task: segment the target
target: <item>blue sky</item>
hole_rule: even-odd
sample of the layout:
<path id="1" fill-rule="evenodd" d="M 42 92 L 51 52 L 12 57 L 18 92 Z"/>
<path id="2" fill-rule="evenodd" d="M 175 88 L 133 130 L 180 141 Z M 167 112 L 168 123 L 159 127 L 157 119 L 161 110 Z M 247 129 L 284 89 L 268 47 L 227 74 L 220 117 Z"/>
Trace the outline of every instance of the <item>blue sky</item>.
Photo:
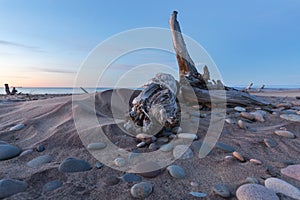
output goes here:
<path id="1" fill-rule="evenodd" d="M 64 0 L 60 1 L 46 0 L 41 1 L 35 0 L 0 0 L 0 78 L 1 84 L 7 82 L 15 86 L 72 86 L 77 72 L 91 50 L 101 42 L 115 34 L 134 28 L 153 27 L 169 28 L 168 20 L 173 9 L 179 11 L 178 17 L 183 33 L 194 39 L 206 49 L 218 67 L 224 82 L 228 85 L 246 85 L 252 82 L 257 85 L 263 84 L 272 85 L 300 85 L 300 0 L 268 0 L 240 1 L 236 0 L 222 1 L 160 1 L 156 0 L 148 1 L 108 1 L 104 2 L 96 1 L 78 1 Z M 119 63 L 114 70 L 118 70 L 118 65 L 133 66 L 137 63 L 150 62 L 147 58 L 139 57 L 139 62 L 135 60 L 134 56 L 129 56 L 123 63 Z M 173 55 L 155 57 L 155 53 L 151 59 L 170 64 L 176 69 L 176 61 Z"/>

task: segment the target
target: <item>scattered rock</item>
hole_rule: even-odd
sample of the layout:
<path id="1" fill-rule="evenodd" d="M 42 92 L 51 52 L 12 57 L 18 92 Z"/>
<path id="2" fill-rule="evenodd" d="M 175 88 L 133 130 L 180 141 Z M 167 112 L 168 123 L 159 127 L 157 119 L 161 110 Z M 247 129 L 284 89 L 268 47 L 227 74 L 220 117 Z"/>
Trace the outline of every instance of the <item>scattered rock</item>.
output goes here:
<path id="1" fill-rule="evenodd" d="M 52 157 L 48 155 L 42 155 L 44 156 L 40 156 L 35 158 L 28 162 L 27 161 L 27 166 L 34 168 L 38 168 L 47 163 L 50 163 L 52 161 Z"/>
<path id="2" fill-rule="evenodd" d="M 249 113 L 253 115 L 255 120 L 260 122 L 264 122 L 265 121 L 264 117 L 266 114 L 266 112 L 262 110 L 258 110 L 254 112 Z"/>
<path id="3" fill-rule="evenodd" d="M 46 192 L 55 190 L 59 188 L 63 185 L 63 184 L 64 183 L 59 180 L 55 180 L 51 181 L 47 183 L 43 186 L 43 191 Z"/>
<path id="4" fill-rule="evenodd" d="M 170 175 L 175 178 L 182 179 L 186 177 L 186 174 L 184 169 L 177 165 L 171 165 L 167 167 L 167 169 Z"/>
<path id="5" fill-rule="evenodd" d="M 272 139 L 264 139 L 264 142 L 267 147 L 272 148 L 277 146 L 278 145 L 276 141 Z"/>
<path id="6" fill-rule="evenodd" d="M 199 152 L 203 143 L 202 141 L 194 141 L 191 146 L 195 154 L 199 154 Z"/>
<path id="7" fill-rule="evenodd" d="M 287 120 L 295 122 L 300 122 L 300 115 L 294 114 L 284 114 L 280 115 L 281 118 Z"/>
<path id="8" fill-rule="evenodd" d="M 235 158 L 242 162 L 246 161 L 245 160 L 243 156 L 239 153 L 235 151 L 231 154 L 235 157 Z"/>
<path id="9" fill-rule="evenodd" d="M 293 139 L 296 137 L 295 134 L 289 131 L 283 130 L 277 130 L 273 132 L 276 134 L 276 135 L 288 138 Z"/>
<path id="10" fill-rule="evenodd" d="M 90 143 L 87 147 L 88 150 L 100 150 L 105 148 L 106 147 L 106 143 L 98 142 L 100 143 Z"/>
<path id="11" fill-rule="evenodd" d="M 31 149 L 26 149 L 28 150 L 25 150 L 18 156 L 22 157 L 20 156 L 25 156 L 30 154 L 34 151 Z"/>
<path id="12" fill-rule="evenodd" d="M 158 144 L 156 143 L 151 143 L 148 148 L 151 150 L 156 150 L 160 148 Z"/>
<path id="13" fill-rule="evenodd" d="M 143 141 L 148 144 L 149 144 L 156 141 L 156 137 L 155 136 L 143 133 L 139 133 L 141 134 L 137 134 L 136 137 L 137 141 L 139 142 L 143 142 Z"/>
<path id="14" fill-rule="evenodd" d="M 13 179 L 1 179 L 0 182 L 0 198 L 3 198 L 8 197 L 15 194 L 25 191 L 29 185 L 25 182 Z"/>
<path id="15" fill-rule="evenodd" d="M 284 175 L 288 176 L 297 180 L 300 181 L 300 164 L 296 165 L 289 165 L 288 167 L 281 169 L 281 173 Z"/>
<path id="16" fill-rule="evenodd" d="M 261 165 L 263 163 L 259 160 L 255 159 L 250 159 L 250 162 L 258 165 Z"/>
<path id="17" fill-rule="evenodd" d="M 135 173 L 144 177 L 149 178 L 153 178 L 157 176 L 161 173 L 161 168 L 156 162 L 152 161 L 147 161 L 140 163 L 136 165 L 132 168 L 132 173 Z"/>
<path id="18" fill-rule="evenodd" d="M 87 162 L 83 160 L 75 158 L 70 158 L 72 157 L 65 159 L 59 166 L 59 171 L 66 173 L 81 172 L 90 170 L 92 168 L 90 164 Z"/>
<path id="19" fill-rule="evenodd" d="M 257 184 L 246 184 L 241 186 L 237 189 L 236 194 L 238 200 L 279 200 L 278 196 L 271 190 L 261 185 Z"/>
<path id="20" fill-rule="evenodd" d="M 228 118 L 227 119 L 226 117 L 225 122 L 229 124 L 233 124 L 234 123 L 232 119 Z"/>
<path id="21" fill-rule="evenodd" d="M 269 178 L 265 180 L 265 186 L 276 193 L 281 193 L 287 196 L 291 197 L 295 199 L 300 199 L 300 190 L 294 186 L 288 183 L 287 182 L 277 178 Z"/>
<path id="22" fill-rule="evenodd" d="M 251 177 L 247 177 L 245 181 L 246 183 L 259 184 L 259 183 L 258 179 Z"/>
<path id="23" fill-rule="evenodd" d="M 117 185 L 120 181 L 121 180 L 117 177 L 113 175 L 110 175 L 106 176 L 103 180 L 103 182 L 106 184 L 104 185 L 110 186 Z"/>
<path id="24" fill-rule="evenodd" d="M 238 124 L 237 122 L 238 126 L 242 129 L 245 129 L 246 128 L 243 121 L 242 120 L 238 120 Z"/>
<path id="25" fill-rule="evenodd" d="M 100 162 L 96 162 L 95 165 L 95 166 L 97 169 L 101 169 L 104 165 L 104 164 Z"/>
<path id="26" fill-rule="evenodd" d="M 280 175 L 279 171 L 274 167 L 270 165 L 264 165 L 266 172 L 272 176 L 275 177 L 279 175 Z"/>
<path id="27" fill-rule="evenodd" d="M 191 149 L 186 145 L 177 145 L 173 150 L 173 155 L 175 158 L 176 159 L 183 159 L 181 160 L 187 159 L 191 159 L 193 157 L 193 153 Z"/>
<path id="28" fill-rule="evenodd" d="M 124 182 L 129 182 L 127 183 L 134 182 L 138 182 L 142 181 L 142 177 L 141 176 L 130 173 L 128 173 L 124 174 L 121 178 Z"/>
<path id="29" fill-rule="evenodd" d="M 0 161 L 9 159 L 13 158 L 17 156 L 21 153 L 21 149 L 18 148 L 18 147 L 8 144 L 0 144 Z"/>
<path id="30" fill-rule="evenodd" d="M 231 153 L 235 151 L 236 150 L 232 147 L 226 144 L 219 142 L 218 141 L 215 145 L 216 148 L 223 150 L 226 152 Z"/>
<path id="31" fill-rule="evenodd" d="M 169 143 L 167 144 L 162 145 L 159 149 L 161 150 L 159 151 L 167 152 L 172 151 L 174 147 L 173 144 Z"/>
<path id="32" fill-rule="evenodd" d="M 196 140 L 198 138 L 196 134 L 188 133 L 181 133 L 176 136 L 180 139 L 185 139 Z"/>
<path id="33" fill-rule="evenodd" d="M 190 194 L 195 197 L 202 198 L 207 196 L 207 194 L 199 192 L 191 192 L 188 194 Z"/>
<path id="34" fill-rule="evenodd" d="M 190 185 L 193 187 L 198 187 L 200 185 L 196 182 L 192 181 L 191 183 L 190 181 Z"/>
<path id="35" fill-rule="evenodd" d="M 218 195 L 224 198 L 226 198 L 230 197 L 230 192 L 226 186 L 222 184 L 218 184 L 213 187 L 213 191 Z"/>
<path id="36" fill-rule="evenodd" d="M 183 131 L 181 127 L 175 127 L 173 128 L 172 129 L 172 133 L 177 134 L 182 132 Z"/>
<path id="37" fill-rule="evenodd" d="M 135 146 L 138 148 L 141 148 L 145 146 L 146 144 L 147 143 L 143 141 L 139 143 Z"/>
<path id="38" fill-rule="evenodd" d="M 24 124 L 18 124 L 14 126 L 9 129 L 11 131 L 17 131 L 22 129 L 26 127 L 25 126 Z"/>
<path id="39" fill-rule="evenodd" d="M 167 137 L 168 137 L 173 134 L 172 132 L 168 131 L 163 131 L 162 136 Z"/>
<path id="40" fill-rule="evenodd" d="M 240 113 L 241 117 L 251 120 L 254 120 L 255 118 L 255 116 L 254 115 L 247 112 L 242 112 Z"/>
<path id="41" fill-rule="evenodd" d="M 46 148 L 42 145 L 38 145 L 36 149 L 36 151 L 41 152 L 43 152 L 45 149 Z"/>
<path id="42" fill-rule="evenodd" d="M 126 160 L 124 158 L 118 157 L 120 158 L 116 158 L 114 161 L 114 164 L 119 167 L 124 167 L 126 164 Z"/>
<path id="43" fill-rule="evenodd" d="M 234 107 L 234 110 L 240 112 L 245 112 L 247 110 L 245 108 L 238 106 Z"/>
<path id="44" fill-rule="evenodd" d="M 131 194 L 133 197 L 142 199 L 148 197 L 152 192 L 153 188 L 152 184 L 151 184 L 147 182 L 140 182 L 142 183 L 138 183 L 134 185 L 133 185 L 130 191 L 131 191 Z"/>
<path id="45" fill-rule="evenodd" d="M 291 107 L 292 105 L 289 103 L 280 103 L 275 106 L 278 108 L 283 108 L 287 109 Z"/>
<path id="46" fill-rule="evenodd" d="M 159 137 L 157 140 L 158 143 L 168 143 L 169 142 L 169 138 L 167 137 Z"/>

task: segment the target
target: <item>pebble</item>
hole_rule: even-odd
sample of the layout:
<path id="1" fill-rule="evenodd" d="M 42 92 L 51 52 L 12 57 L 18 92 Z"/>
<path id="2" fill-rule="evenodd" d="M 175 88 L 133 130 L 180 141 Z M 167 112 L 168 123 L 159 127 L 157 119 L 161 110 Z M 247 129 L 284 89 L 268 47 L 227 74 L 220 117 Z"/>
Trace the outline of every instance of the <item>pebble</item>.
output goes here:
<path id="1" fill-rule="evenodd" d="M 138 198 L 142 199 L 147 197 L 152 193 L 153 189 L 153 188 L 152 184 L 151 184 L 147 182 L 140 182 L 142 183 L 138 183 L 132 186 L 130 191 L 132 196 L 136 198 Z"/>
<path id="2" fill-rule="evenodd" d="M 17 156 L 21 153 L 21 149 L 15 146 L 8 144 L 0 144 L 0 161 L 9 159 L 13 158 Z"/>
<path id="3" fill-rule="evenodd" d="M 141 148 L 145 146 L 146 144 L 147 143 L 143 141 L 139 143 L 135 146 L 138 148 Z"/>
<path id="4" fill-rule="evenodd" d="M 259 184 L 259 183 L 258 179 L 251 177 L 247 177 L 245 181 L 246 183 Z"/>
<path id="5" fill-rule="evenodd" d="M 251 120 L 254 120 L 255 118 L 256 117 L 252 114 L 247 112 L 242 112 L 240 113 L 241 117 Z"/>
<path id="6" fill-rule="evenodd" d="M 144 161 L 146 162 L 142 162 L 136 165 L 132 168 L 132 172 L 137 174 L 146 178 L 153 178 L 157 176 L 161 173 L 161 168 L 156 162 L 152 161 Z"/>
<path id="7" fill-rule="evenodd" d="M 218 195 L 224 198 L 226 198 L 230 197 L 230 192 L 226 186 L 222 184 L 218 184 L 213 187 L 213 191 Z"/>
<path id="8" fill-rule="evenodd" d="M 46 148 L 42 145 L 38 145 L 36 149 L 36 151 L 41 152 L 43 152 L 45 149 Z"/>
<path id="9" fill-rule="evenodd" d="M 38 168 L 47 163 L 50 163 L 52 161 L 52 157 L 48 155 L 42 155 L 44 156 L 40 156 L 35 158 L 28 162 L 27 161 L 27 166 L 34 168 Z"/>
<path id="10" fill-rule="evenodd" d="M 292 105 L 289 103 L 280 103 L 276 105 L 277 108 L 281 108 L 282 107 L 287 109 L 291 107 Z"/>
<path id="11" fill-rule="evenodd" d="M 289 131 L 283 130 L 277 130 L 273 132 L 276 134 L 276 135 L 288 138 L 293 139 L 296 137 L 295 134 Z"/>
<path id="12" fill-rule="evenodd" d="M 59 188 L 63 185 L 63 184 L 64 183 L 59 180 L 52 180 L 54 181 L 47 182 L 43 187 L 43 191 L 46 192 L 55 190 Z"/>
<path id="13" fill-rule="evenodd" d="M 207 196 L 207 194 L 199 192 L 191 192 L 188 194 L 190 194 L 195 197 L 202 198 Z"/>
<path id="14" fill-rule="evenodd" d="M 277 146 L 278 144 L 275 140 L 271 139 L 264 139 L 264 142 L 267 147 L 272 148 Z"/>
<path id="15" fill-rule="evenodd" d="M 284 114 L 280 115 L 281 118 L 291 121 L 296 122 L 300 122 L 300 115 L 294 114 Z"/>
<path id="16" fill-rule="evenodd" d="M 20 156 L 25 156 L 30 154 L 34 151 L 31 149 L 26 149 L 28 150 L 25 150 L 18 156 L 22 157 Z"/>
<path id="17" fill-rule="evenodd" d="M 265 186 L 276 193 L 281 193 L 292 198 L 296 199 L 300 199 L 300 190 L 294 186 L 288 183 L 287 182 L 277 178 L 269 178 L 265 180 Z"/>
<path id="18" fill-rule="evenodd" d="M 199 183 L 192 181 L 191 183 L 190 181 L 190 185 L 193 187 L 198 187 L 199 185 Z"/>
<path id="19" fill-rule="evenodd" d="M 266 114 L 266 112 L 262 110 L 258 110 L 254 112 L 249 113 L 253 115 L 255 120 L 260 122 L 264 122 L 265 121 L 264 117 Z"/>
<path id="20" fill-rule="evenodd" d="M 124 158 L 118 157 L 120 158 L 116 158 L 114 161 L 114 164 L 119 167 L 124 167 L 126 164 L 126 160 Z"/>
<path id="21" fill-rule="evenodd" d="M 14 126 L 9 129 L 11 131 L 17 131 L 22 129 L 26 127 L 25 126 L 24 124 L 18 124 Z"/>
<path id="22" fill-rule="evenodd" d="M 27 189 L 28 185 L 26 182 L 13 179 L 1 179 L 0 182 L 0 197 L 1 199 L 24 191 Z"/>
<path id="23" fill-rule="evenodd" d="M 96 162 L 95 165 L 95 166 L 97 169 L 101 169 L 104 165 L 104 164 L 100 162 Z"/>
<path id="24" fill-rule="evenodd" d="M 262 163 L 260 160 L 256 159 L 250 159 L 250 162 L 258 165 L 261 165 Z"/>
<path id="25" fill-rule="evenodd" d="M 172 151 L 174 147 L 173 144 L 170 143 L 162 145 L 159 149 L 160 151 L 167 152 Z"/>
<path id="26" fill-rule="evenodd" d="M 242 162 L 246 161 L 245 160 L 243 156 L 239 153 L 235 151 L 231 154 L 235 157 L 235 158 Z"/>
<path id="27" fill-rule="evenodd" d="M 200 150 L 203 143 L 202 141 L 194 141 L 191 146 L 195 154 L 198 154 Z"/>
<path id="28" fill-rule="evenodd" d="M 218 141 L 215 145 L 216 148 L 223 150 L 226 152 L 231 153 L 235 151 L 236 150 L 232 147 L 226 144 L 219 142 Z"/>
<path id="29" fill-rule="evenodd" d="M 284 175 L 288 176 L 297 180 L 300 181 L 300 164 L 296 164 L 298 165 L 290 165 L 285 168 L 281 169 L 281 173 Z"/>
<path id="30" fill-rule="evenodd" d="M 236 194 L 238 200 L 280 200 L 276 194 L 271 190 L 261 185 L 257 184 L 244 184 L 237 189 Z"/>
<path id="31" fill-rule="evenodd" d="M 156 150 L 160 148 L 158 144 L 156 143 L 151 143 L 148 148 L 151 150 Z"/>
<path id="32" fill-rule="evenodd" d="M 145 142 L 148 144 L 152 143 L 152 142 L 156 141 L 156 137 L 155 136 L 143 133 L 139 133 L 141 134 L 137 134 L 136 137 L 137 141 L 140 142 L 144 141 Z"/>
<path id="33" fill-rule="evenodd" d="M 66 173 L 81 172 L 90 170 L 92 168 L 90 164 L 87 162 L 83 160 L 75 158 L 73 158 L 69 157 L 71 158 L 66 158 L 59 166 L 59 171 Z"/>
<path id="34" fill-rule="evenodd" d="M 100 150 L 105 148 L 106 147 L 106 143 L 98 142 L 100 143 L 90 143 L 87 147 L 88 150 Z"/>
<path id="35" fill-rule="evenodd" d="M 198 138 L 196 134 L 190 133 L 181 133 L 176 136 L 181 139 L 185 139 L 196 140 Z"/>
<path id="36" fill-rule="evenodd" d="M 238 120 L 238 124 L 237 122 L 238 126 L 242 129 L 245 129 L 245 126 L 243 121 L 242 120 Z"/>
<path id="37" fill-rule="evenodd" d="M 141 176 L 130 173 L 128 173 L 124 174 L 121 178 L 124 182 L 129 182 L 127 183 L 134 182 L 138 182 L 142 181 L 142 177 Z"/>
<path id="38" fill-rule="evenodd" d="M 161 137 L 157 139 L 157 142 L 160 143 L 168 143 L 169 142 L 169 138 L 167 137 Z"/>
<path id="39" fill-rule="evenodd" d="M 234 123 L 232 119 L 228 118 L 227 119 L 226 117 L 225 122 L 229 124 L 233 124 Z"/>
<path id="40" fill-rule="evenodd" d="M 162 136 L 168 137 L 173 134 L 172 132 L 168 131 L 164 131 L 162 134 Z"/>
<path id="41" fill-rule="evenodd" d="M 178 145 L 174 147 L 173 152 L 173 157 L 174 155 L 175 159 L 179 159 L 183 160 L 185 159 L 189 159 L 193 158 L 194 155 L 191 149 L 186 145 Z"/>
<path id="42" fill-rule="evenodd" d="M 186 176 L 185 170 L 179 166 L 177 165 L 171 165 L 167 167 L 167 170 L 172 177 L 180 179 L 184 179 Z"/>
<path id="43" fill-rule="evenodd" d="M 172 129 L 172 133 L 177 134 L 182 132 L 183 131 L 181 127 L 175 127 L 173 128 Z"/>
<path id="44" fill-rule="evenodd" d="M 247 110 L 245 108 L 238 106 L 234 107 L 234 110 L 240 112 L 245 112 Z"/>
<path id="45" fill-rule="evenodd" d="M 108 186 L 110 186 L 117 185 L 120 181 L 121 180 L 117 177 L 113 175 L 110 175 L 106 176 L 103 180 L 104 184 Z"/>

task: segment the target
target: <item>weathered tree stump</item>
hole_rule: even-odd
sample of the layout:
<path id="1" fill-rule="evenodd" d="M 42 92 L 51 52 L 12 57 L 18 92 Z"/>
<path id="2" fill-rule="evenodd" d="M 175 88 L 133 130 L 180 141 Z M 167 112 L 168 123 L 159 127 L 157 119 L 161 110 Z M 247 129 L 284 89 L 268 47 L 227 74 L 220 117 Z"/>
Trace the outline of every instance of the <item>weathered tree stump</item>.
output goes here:
<path id="1" fill-rule="evenodd" d="M 5 91 L 7 95 L 8 95 L 12 94 L 10 92 L 9 85 L 8 84 L 4 84 L 5 88 Z"/>

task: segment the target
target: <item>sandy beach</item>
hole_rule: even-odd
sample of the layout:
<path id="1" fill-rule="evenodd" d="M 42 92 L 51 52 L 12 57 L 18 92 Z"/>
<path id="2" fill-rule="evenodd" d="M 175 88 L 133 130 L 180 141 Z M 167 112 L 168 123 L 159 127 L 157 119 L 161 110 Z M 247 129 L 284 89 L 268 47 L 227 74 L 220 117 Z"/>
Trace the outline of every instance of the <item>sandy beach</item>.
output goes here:
<path id="1" fill-rule="evenodd" d="M 198 138 L 190 146 L 194 154 L 189 158 L 174 160 L 174 164 L 183 168 L 186 174 L 184 178 L 176 178 L 171 176 L 165 167 L 161 169 L 159 173 L 150 178 L 140 175 L 131 177 L 127 179 L 123 176 L 125 172 L 114 169 L 102 164 L 89 152 L 77 133 L 72 112 L 72 96 L 54 95 L 38 95 L 34 97 L 13 97 L 1 96 L 0 109 L 0 145 L 12 145 L 21 149 L 14 156 L 0 161 L 0 179 L 11 179 L 21 181 L 27 185 L 20 191 L 9 195 L 4 199 L 133 199 L 130 190 L 133 185 L 140 182 L 146 182 L 152 185 L 152 192 L 146 199 L 152 200 L 163 199 L 201 199 L 188 193 L 192 192 L 199 192 L 208 195 L 202 199 L 224 199 L 212 189 L 219 184 L 224 185 L 230 194 L 229 199 L 237 199 L 236 192 L 239 187 L 248 182 L 256 182 L 262 186 L 267 178 L 275 177 L 283 180 L 300 189 L 300 180 L 296 176 L 292 177 L 282 173 L 282 169 L 292 165 L 300 165 L 300 122 L 292 121 L 281 118 L 281 114 L 294 114 L 299 116 L 300 106 L 300 101 L 295 98 L 295 93 L 290 94 L 277 92 L 267 96 L 263 93 L 264 99 L 279 107 L 264 115 L 264 122 L 254 121 L 241 117 L 240 112 L 232 108 L 227 110 L 226 122 L 219 139 L 220 144 L 215 146 L 207 157 L 200 159 L 197 155 L 197 148 L 205 136 L 210 117 L 210 111 L 200 110 L 200 114 L 207 114 L 201 117 L 197 134 Z M 151 151 L 148 145 L 141 148 L 136 148 L 137 143 L 136 138 L 125 134 L 111 119 L 111 90 L 96 94 L 96 110 L 99 123 L 99 127 L 89 127 L 86 133 L 92 133 L 101 128 L 105 133 L 117 146 L 130 152 L 134 150 L 137 154 Z M 87 162 L 90 166 L 80 172 L 69 173 L 62 170 L 62 163 L 68 158 L 75 158 Z M 280 136 L 275 134 L 275 130 L 286 130 L 291 132 L 295 137 Z M 131 97 L 127 96 L 124 92 L 119 92 L 119 97 L 124 104 L 128 103 Z M 233 149 L 242 157 L 242 161 L 234 157 L 232 153 Z M 250 105 L 244 108 L 249 112 L 258 110 Z M 284 194 L 276 194 L 282 199 L 294 199 Z M 245 128 L 240 128 L 238 124 L 239 119 L 243 121 Z M 88 94 L 79 95 L 83 99 L 87 98 Z M 45 158 L 38 161 L 31 161 L 39 157 Z M 160 152 L 167 154 L 172 157 L 172 152 Z M 6 154 L 0 151 L 0 157 Z M 49 183 L 54 187 L 49 189 Z M 191 120 L 196 117 L 191 115 Z M 222 147 L 221 143 L 227 145 Z M 21 99 L 19 103 L 16 99 Z"/>

